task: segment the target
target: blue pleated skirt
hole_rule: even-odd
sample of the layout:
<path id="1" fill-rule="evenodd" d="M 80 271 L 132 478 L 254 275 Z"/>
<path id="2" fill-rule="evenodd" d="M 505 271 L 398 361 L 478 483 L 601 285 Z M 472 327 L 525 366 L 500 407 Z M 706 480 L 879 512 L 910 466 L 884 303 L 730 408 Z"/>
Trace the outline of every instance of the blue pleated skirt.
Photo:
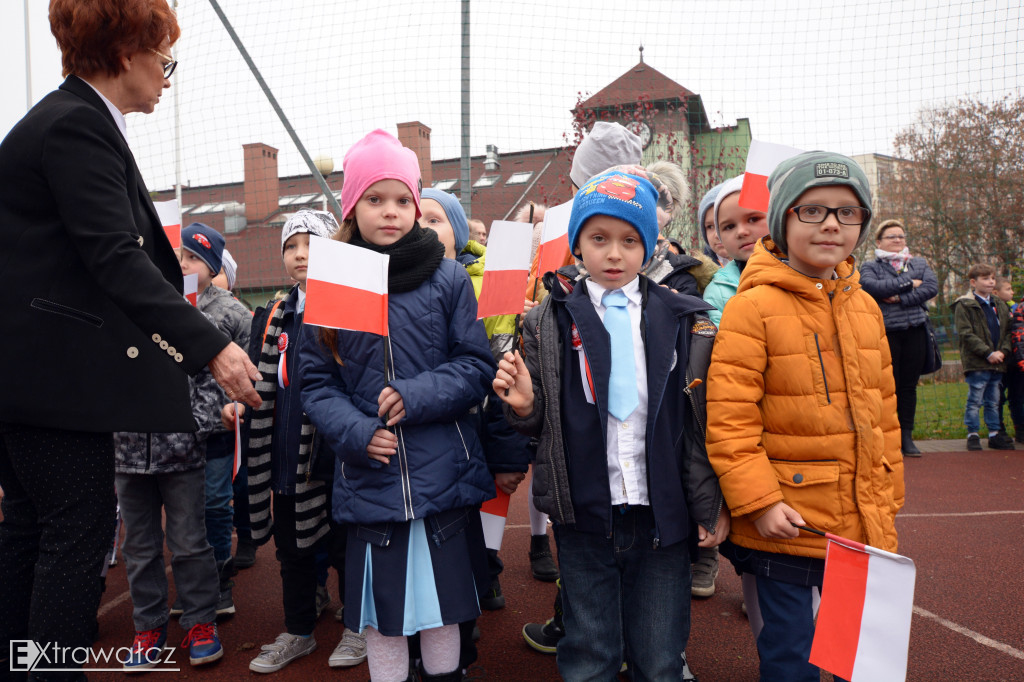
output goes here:
<path id="1" fill-rule="evenodd" d="M 347 539 L 345 589 L 345 626 L 358 632 L 372 626 L 385 636 L 407 636 L 423 630 L 469 621 L 479 616 L 480 612 L 466 532 L 460 532 L 441 539 L 427 518 L 404 523 L 375 524 L 368 530 L 366 526 L 350 525 Z"/>

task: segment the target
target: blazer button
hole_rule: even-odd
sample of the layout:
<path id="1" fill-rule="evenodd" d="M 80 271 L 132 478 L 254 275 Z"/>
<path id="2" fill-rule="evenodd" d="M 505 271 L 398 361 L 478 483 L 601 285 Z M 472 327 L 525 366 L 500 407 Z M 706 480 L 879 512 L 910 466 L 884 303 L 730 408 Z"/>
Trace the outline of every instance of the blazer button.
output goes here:
<path id="1" fill-rule="evenodd" d="M 131 346 L 126 351 L 128 357 L 133 359 L 138 356 L 139 352 L 137 347 Z"/>
<path id="2" fill-rule="evenodd" d="M 164 350 L 166 350 L 169 346 L 168 342 L 165 340 L 161 340 L 159 343 L 159 347 Z"/>
<path id="3" fill-rule="evenodd" d="M 170 346 L 166 349 L 167 353 L 173 357 L 177 353 L 176 349 L 172 346 Z"/>
<path id="4" fill-rule="evenodd" d="M 154 343 L 158 343 L 161 341 L 161 337 L 158 333 L 154 333 L 151 338 Z"/>
<path id="5" fill-rule="evenodd" d="M 183 356 L 181 353 L 177 353 L 174 357 L 175 361 L 179 363 L 183 362 Z"/>
<path id="6" fill-rule="evenodd" d="M 793 481 L 798 484 L 801 483 L 804 479 L 803 475 L 798 473 L 793 476 Z"/>
<path id="7" fill-rule="evenodd" d="M 144 243 L 144 237 L 140 235 L 137 240 L 140 247 L 142 247 Z"/>

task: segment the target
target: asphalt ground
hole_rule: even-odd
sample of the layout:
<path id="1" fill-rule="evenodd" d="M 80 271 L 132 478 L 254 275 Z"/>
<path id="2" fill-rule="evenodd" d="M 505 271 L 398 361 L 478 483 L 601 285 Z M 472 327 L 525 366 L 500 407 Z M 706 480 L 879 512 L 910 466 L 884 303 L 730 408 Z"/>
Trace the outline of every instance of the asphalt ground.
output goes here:
<path id="1" fill-rule="evenodd" d="M 1024 451 L 966 453 L 962 440 L 919 443 L 926 455 L 906 463 L 907 503 L 897 520 L 901 553 L 916 561 L 917 577 L 907 679 L 925 681 L 952 680 L 995 681 L 1024 679 Z M 520 633 L 524 623 L 550 618 L 555 585 L 534 580 L 528 568 L 529 520 L 523 488 L 512 500 L 502 553 L 506 568 L 501 580 L 507 604 L 502 610 L 482 614 L 479 661 L 469 670 L 474 679 L 529 681 L 558 679 L 554 656 L 537 653 L 525 644 Z M 238 574 L 234 594 L 237 614 L 222 621 L 218 627 L 225 650 L 225 658 L 210 666 L 190 668 L 184 649 L 175 658 L 179 672 L 148 672 L 147 678 L 226 680 L 265 678 L 248 670 L 250 660 L 283 629 L 280 579 L 272 543 L 259 549 L 255 566 Z M 701 682 L 757 681 L 757 654 L 741 605 L 740 583 L 727 561 L 723 559 L 715 596 L 692 603 L 692 631 L 687 653 L 692 668 Z M 334 604 L 320 619 L 316 628 L 317 650 L 267 678 L 286 680 L 368 680 L 366 664 L 349 669 L 328 669 L 327 660 L 342 632 L 332 613 L 339 606 L 334 572 L 329 582 Z M 110 571 L 99 612 L 100 635 L 95 647 L 129 647 L 133 637 L 130 600 L 122 561 Z M 185 633 L 172 621 L 168 644 L 180 642 Z M 89 679 L 108 680 L 122 678 L 120 673 L 90 672 Z"/>

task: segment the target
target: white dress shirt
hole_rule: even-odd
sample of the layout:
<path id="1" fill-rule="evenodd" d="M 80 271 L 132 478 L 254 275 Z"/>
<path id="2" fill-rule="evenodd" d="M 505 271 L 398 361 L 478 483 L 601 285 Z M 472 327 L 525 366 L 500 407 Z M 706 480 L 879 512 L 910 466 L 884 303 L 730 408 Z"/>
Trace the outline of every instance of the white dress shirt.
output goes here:
<path id="1" fill-rule="evenodd" d="M 90 83 L 86 80 L 85 82 L 93 89 L 107 107 L 111 114 L 117 127 L 121 133 L 126 142 L 128 142 L 126 127 L 126 121 L 125 117 L 115 105 Z"/>
<path id="2" fill-rule="evenodd" d="M 638 406 L 623 422 L 609 413 L 607 420 L 607 467 L 612 504 L 649 505 L 646 458 L 646 427 L 648 408 L 646 361 L 645 351 L 641 334 L 642 312 L 642 300 L 638 276 L 620 289 L 628 300 L 627 309 L 631 324 L 637 387 Z M 602 301 L 603 297 L 608 290 L 588 278 L 586 282 L 588 295 L 603 323 L 606 308 Z"/>

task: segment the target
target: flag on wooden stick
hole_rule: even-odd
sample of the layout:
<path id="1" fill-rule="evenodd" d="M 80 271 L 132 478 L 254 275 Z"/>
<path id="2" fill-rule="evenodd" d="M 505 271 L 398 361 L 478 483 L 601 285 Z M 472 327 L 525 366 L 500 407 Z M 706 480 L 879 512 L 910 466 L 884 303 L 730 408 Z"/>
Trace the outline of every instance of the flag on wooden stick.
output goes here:
<path id="1" fill-rule="evenodd" d="M 324 327 L 366 332 L 386 336 L 388 332 L 388 270 L 389 256 L 346 243 L 311 235 L 310 240 L 304 323 Z"/>

